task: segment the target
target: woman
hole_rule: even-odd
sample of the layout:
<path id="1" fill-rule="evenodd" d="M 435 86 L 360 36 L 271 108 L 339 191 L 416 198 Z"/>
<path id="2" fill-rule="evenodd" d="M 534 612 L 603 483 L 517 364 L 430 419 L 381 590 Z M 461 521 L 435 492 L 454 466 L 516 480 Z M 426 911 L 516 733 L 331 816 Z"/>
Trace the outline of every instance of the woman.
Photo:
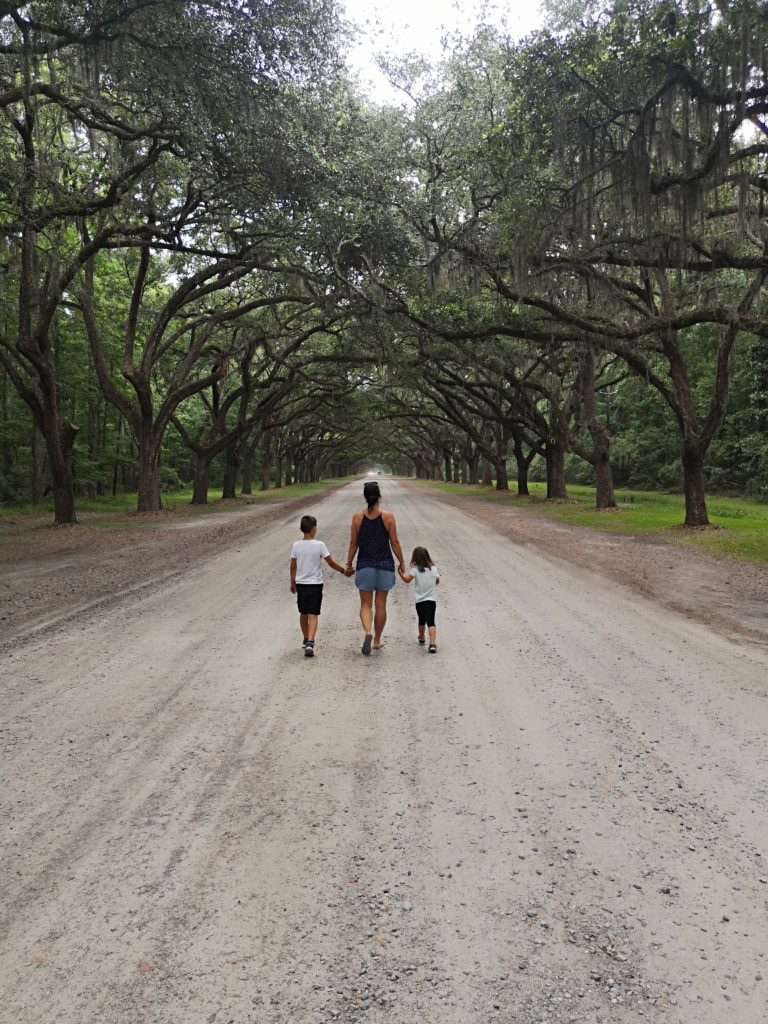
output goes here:
<path id="1" fill-rule="evenodd" d="M 360 617 L 365 636 L 362 648 L 362 655 L 370 655 L 371 649 L 378 650 L 381 646 L 381 639 L 387 617 L 386 608 L 388 593 L 395 585 L 395 565 L 393 554 L 397 557 L 400 569 L 404 570 L 404 557 L 397 535 L 395 516 L 380 509 L 381 494 L 378 482 L 370 481 L 364 485 L 364 496 L 368 508 L 355 514 L 352 519 L 350 544 L 346 566 L 347 575 L 352 575 L 353 560 L 356 550 L 358 554 L 355 576 L 355 584 L 360 594 Z"/>

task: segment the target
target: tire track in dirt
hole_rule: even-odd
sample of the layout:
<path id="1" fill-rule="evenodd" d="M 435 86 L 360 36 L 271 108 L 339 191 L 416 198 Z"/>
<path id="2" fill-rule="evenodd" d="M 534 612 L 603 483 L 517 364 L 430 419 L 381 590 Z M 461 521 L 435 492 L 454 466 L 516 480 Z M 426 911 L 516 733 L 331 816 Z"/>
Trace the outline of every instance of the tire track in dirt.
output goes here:
<path id="1" fill-rule="evenodd" d="M 405 549 L 427 543 L 444 575 L 439 596 L 437 657 L 417 647 L 411 593 L 399 585 L 392 595 L 385 651 L 362 659 L 354 588 L 330 573 L 315 660 L 302 657 L 293 600 L 287 592 L 287 556 L 297 526 L 287 514 L 162 590 L 30 642 L 0 668 L 4 717 L 16 740 L 5 753 L 2 808 L 13 870 L 5 879 L 11 913 L 0 946 L 6 968 L 0 998 L 14 1022 L 38 1024 L 54 1019 L 111 1024 L 180 1024 L 195 1020 L 365 1024 L 574 1021 L 762 1024 L 765 1014 L 763 927 L 766 904 L 766 659 L 762 651 L 735 645 L 606 581 L 521 548 L 413 486 L 385 482 L 385 505 L 396 511 Z M 306 508 L 319 513 L 321 537 L 343 561 L 357 485 Z"/>

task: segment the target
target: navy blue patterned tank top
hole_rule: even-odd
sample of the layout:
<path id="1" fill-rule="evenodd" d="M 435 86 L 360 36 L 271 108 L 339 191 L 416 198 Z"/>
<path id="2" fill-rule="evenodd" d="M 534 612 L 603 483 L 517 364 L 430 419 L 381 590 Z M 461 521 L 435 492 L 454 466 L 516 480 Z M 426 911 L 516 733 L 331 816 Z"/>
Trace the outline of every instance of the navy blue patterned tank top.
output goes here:
<path id="1" fill-rule="evenodd" d="M 357 569 L 369 567 L 385 570 L 394 571 L 395 565 L 390 545 L 389 535 L 381 515 L 373 519 L 369 519 L 364 515 L 358 531 L 358 550 Z"/>

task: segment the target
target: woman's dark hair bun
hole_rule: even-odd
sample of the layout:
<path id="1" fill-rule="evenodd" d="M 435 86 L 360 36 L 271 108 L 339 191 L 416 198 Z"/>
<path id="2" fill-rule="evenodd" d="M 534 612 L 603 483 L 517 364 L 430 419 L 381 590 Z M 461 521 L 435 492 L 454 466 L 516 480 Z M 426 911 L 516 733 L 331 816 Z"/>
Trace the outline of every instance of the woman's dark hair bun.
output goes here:
<path id="1" fill-rule="evenodd" d="M 379 484 L 375 481 L 367 481 L 364 486 L 363 493 L 368 506 L 368 510 L 371 511 L 380 499 L 381 495 Z"/>

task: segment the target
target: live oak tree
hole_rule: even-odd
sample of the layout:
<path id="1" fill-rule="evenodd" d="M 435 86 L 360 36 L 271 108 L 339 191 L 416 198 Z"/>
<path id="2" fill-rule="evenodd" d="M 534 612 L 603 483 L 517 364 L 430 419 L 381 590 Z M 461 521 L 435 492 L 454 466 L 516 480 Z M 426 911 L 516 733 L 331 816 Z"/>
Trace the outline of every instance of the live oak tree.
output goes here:
<path id="1" fill-rule="evenodd" d="M 573 345 L 575 350 L 615 353 L 666 398 L 680 428 L 687 525 L 707 523 L 703 478 L 704 457 L 725 416 L 732 352 L 741 332 L 763 333 L 767 327 L 759 301 L 766 268 L 764 216 L 766 129 L 765 23 L 757 11 L 727 8 L 720 17 L 697 6 L 616 3 L 590 24 L 556 39 L 544 32 L 518 47 L 502 41 L 490 47 L 487 33 L 448 67 L 449 79 L 441 94 L 429 94 L 417 117 L 423 188 L 421 219 L 413 221 L 431 249 L 437 286 L 488 304 L 487 291 L 495 292 L 501 302 L 495 323 L 486 316 L 478 328 L 441 327 L 442 336 L 477 340 L 495 333 L 522 337 Z M 682 337 L 701 323 L 720 330 L 708 403 L 701 410 L 694 401 Z M 412 314 L 414 302 L 400 289 L 404 307 Z M 592 430 L 603 449 L 606 436 Z"/>
<path id="2" fill-rule="evenodd" d="M 93 93 L 87 64 L 98 46 L 123 32 L 126 20 L 119 13 L 90 27 L 71 23 L 62 5 L 40 5 L 31 10 L 27 5 L 4 5 L 0 20 L 0 98 L 4 185 L 0 227 L 8 257 L 3 280 L 3 302 L 16 305 L 15 326 L 0 338 L 0 361 L 32 413 L 47 445 L 57 523 L 74 522 L 71 453 L 78 426 L 63 420 L 55 370 L 54 339 L 60 307 L 69 286 L 91 251 L 82 249 L 73 227 L 75 218 L 113 205 L 173 143 L 172 135 L 141 107 Z"/>
<path id="3" fill-rule="evenodd" d="M 315 308 L 295 310 L 287 303 L 262 308 L 257 316 L 252 314 L 236 327 L 239 335 L 236 368 L 222 379 L 213 381 L 185 403 L 171 418 L 184 443 L 195 455 L 196 463 L 192 504 L 207 504 L 211 463 L 222 451 L 226 456 L 222 497 L 234 498 L 241 462 L 248 452 L 252 458 L 265 434 L 270 450 L 276 438 L 284 439 L 286 430 L 312 412 L 323 410 L 328 397 L 327 389 L 343 392 L 350 383 L 334 381 L 332 373 L 319 380 L 317 360 L 327 361 L 333 368 L 333 358 L 327 348 L 318 347 L 316 339 L 336 336 L 347 316 L 333 307 L 324 314 Z"/>
<path id="4" fill-rule="evenodd" d="M 721 19 L 700 9 L 676 6 L 673 20 L 655 3 L 633 8 L 617 2 L 601 22 L 562 41 L 544 40 L 524 56 L 529 98 L 546 96 L 546 80 L 553 82 L 552 119 L 559 118 L 551 152 L 565 189 L 546 243 L 531 254 L 541 286 L 513 276 L 511 265 L 496 273 L 509 296 L 544 309 L 558 321 L 582 327 L 596 345 L 617 354 L 664 396 L 680 426 L 687 526 L 707 523 L 703 474 L 704 458 L 725 416 L 734 345 L 741 331 L 765 331 L 765 321 L 757 306 L 766 271 L 765 232 L 761 211 L 767 148 L 761 121 L 768 99 L 765 69 L 764 22 L 754 11 L 728 10 Z M 719 330 L 709 400 L 697 409 L 681 337 L 698 324 L 709 323 Z M 536 58 L 549 51 L 553 63 L 537 65 Z M 574 283 L 580 281 L 583 289 L 580 302 Z"/>
<path id="5" fill-rule="evenodd" d="M 300 91 L 335 70 L 335 14 L 325 0 L 298 0 L 283 7 L 261 3 L 257 17 L 235 0 L 190 5 L 173 0 L 85 3 L 42 0 L 34 5 L 4 4 L 0 10 L 0 100 L 4 182 L 0 212 L 0 229 L 7 255 L 1 301 L 16 304 L 16 323 L 0 339 L 0 360 L 45 437 L 54 494 L 56 523 L 75 519 L 71 458 L 78 425 L 63 421 L 54 365 L 53 340 L 61 306 L 76 277 L 105 247 L 128 241 L 137 225 L 142 243 L 149 239 L 145 221 L 135 224 L 133 205 L 151 172 L 154 189 L 168 157 L 195 165 L 195 192 L 178 196 L 177 208 L 199 200 L 199 190 L 223 180 L 234 184 L 240 173 L 270 184 L 273 201 L 279 201 L 305 172 L 286 174 L 286 167 L 301 167 L 287 150 L 285 127 L 304 106 Z M 255 137 L 266 141 L 260 148 L 245 143 Z"/>
<path id="6" fill-rule="evenodd" d="M 74 490 L 139 483 L 139 508 L 158 508 L 161 466 L 188 473 L 176 421 L 204 464 L 224 467 L 224 493 L 232 494 L 240 467 L 246 490 L 257 461 L 262 486 L 352 464 L 375 450 L 417 466 L 418 473 L 506 484 L 508 458 L 514 457 L 521 494 L 532 459 L 543 458 L 551 497 L 565 495 L 566 451 L 592 466 L 598 505 L 612 505 L 612 450 L 629 473 L 631 444 L 643 449 L 643 480 L 674 482 L 672 430 L 677 430 L 688 525 L 706 524 L 705 477 L 760 488 L 765 472 L 762 408 L 766 333 L 766 20 L 754 5 L 707 6 L 694 0 L 596 0 L 580 7 L 552 0 L 548 28 L 517 44 L 486 28 L 450 50 L 441 65 L 390 67 L 410 101 L 406 110 L 372 108 L 338 72 L 339 25 L 331 0 L 267 3 L 107 0 L 0 5 L 0 392 L 7 421 L 0 452 L 3 489 L 26 458 L 39 499 L 43 478 L 42 438 L 58 523 L 74 519 Z M 268 356 L 262 317 L 286 320 L 338 323 L 330 351 L 308 338 L 292 367 Z M 656 430 L 665 436 L 654 478 L 648 448 Z M 360 394 L 338 398 L 354 377 Z"/>

